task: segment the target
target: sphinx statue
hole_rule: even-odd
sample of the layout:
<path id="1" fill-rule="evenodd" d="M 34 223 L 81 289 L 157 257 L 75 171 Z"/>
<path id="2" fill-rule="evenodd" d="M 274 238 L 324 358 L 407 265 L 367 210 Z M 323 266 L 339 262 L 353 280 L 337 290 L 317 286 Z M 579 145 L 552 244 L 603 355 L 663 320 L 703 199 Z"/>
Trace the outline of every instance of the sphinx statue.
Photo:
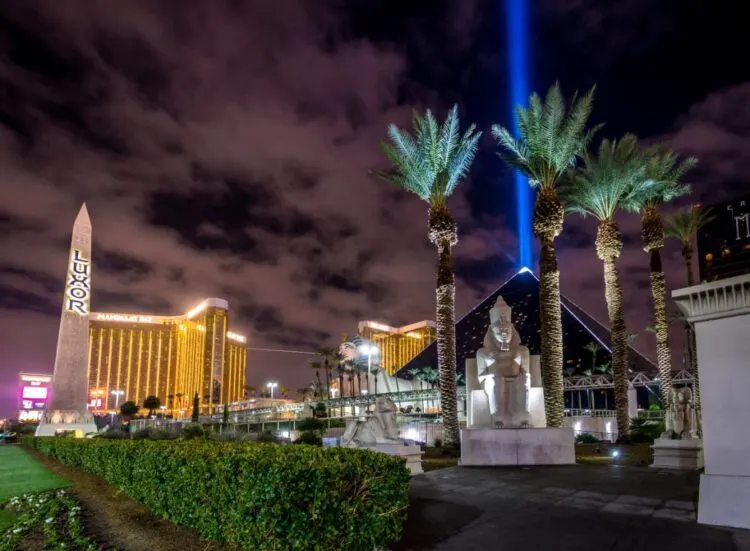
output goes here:
<path id="1" fill-rule="evenodd" d="M 521 344 L 520 336 L 511 322 L 512 309 L 500 296 L 495 305 L 490 311 L 490 325 L 484 337 L 483 346 L 476 352 L 476 373 L 478 381 L 487 398 L 490 416 L 495 427 L 506 428 L 524 428 L 529 426 L 530 412 L 529 408 L 530 362 L 529 349 Z"/>
<path id="2" fill-rule="evenodd" d="M 665 431 L 661 438 L 676 440 L 681 439 L 692 439 L 698 437 L 698 422 L 691 389 L 687 387 L 681 388 L 672 388 L 670 392 L 670 401 L 667 409 L 665 413 Z"/>
<path id="3" fill-rule="evenodd" d="M 376 399 L 374 411 L 370 417 L 363 421 L 358 421 L 347 428 L 342 439 L 342 445 L 346 447 L 354 447 L 369 446 L 377 444 L 393 444 L 399 442 L 399 427 L 396 419 L 397 407 L 391 399 L 385 396 L 381 396 Z"/>

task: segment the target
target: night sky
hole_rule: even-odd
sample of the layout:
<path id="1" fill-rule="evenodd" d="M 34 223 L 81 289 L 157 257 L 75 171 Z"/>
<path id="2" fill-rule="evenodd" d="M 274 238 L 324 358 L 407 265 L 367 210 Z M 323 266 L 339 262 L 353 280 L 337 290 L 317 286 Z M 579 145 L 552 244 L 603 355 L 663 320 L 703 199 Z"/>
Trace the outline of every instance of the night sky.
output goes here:
<path id="1" fill-rule="evenodd" d="M 251 346 L 305 351 L 337 343 L 342 333 L 354 333 L 357 319 L 376 319 L 395 325 L 434 318 L 434 253 L 426 237 L 426 206 L 417 199 L 368 176 L 368 169 L 385 166 L 378 148 L 389 122 L 408 125 L 411 109 L 433 108 L 442 118 L 452 103 L 459 103 L 463 123 L 475 122 L 485 133 L 473 172 L 450 203 L 462 233 L 456 251 L 458 317 L 509 277 L 517 269 L 513 182 L 495 152 L 488 126 L 509 123 L 503 9 L 497 0 L 314 0 L 87 2 L 56 0 L 0 3 L 0 416 L 13 414 L 18 370 L 52 372 L 71 225 L 82 201 L 88 204 L 94 230 L 93 310 L 178 314 L 208 295 L 228 299 L 232 329 L 248 335 Z M 566 94 L 598 84 L 593 120 L 607 123 L 601 135 L 615 137 L 630 130 L 648 142 L 665 141 L 681 153 L 699 156 L 701 165 L 691 175 L 695 196 L 681 201 L 715 202 L 745 191 L 750 170 L 750 70 L 742 55 L 750 49 L 750 39 L 738 3 L 723 3 L 721 10 L 699 1 L 633 0 L 548 0 L 533 3 L 531 27 L 531 88 L 542 91 L 558 79 Z M 600 263 L 593 252 L 594 222 L 569 218 L 558 246 L 563 292 L 599 319 L 606 319 Z M 653 358 L 653 335 L 643 331 L 650 314 L 646 253 L 641 250 L 637 216 L 621 216 L 627 243 L 620 262 L 630 331 L 639 333 L 635 346 Z M 249 352 L 248 383 L 258 386 L 271 378 L 295 389 L 312 377 L 305 355 Z M 683 286 L 685 273 L 675 244 L 665 251 L 668 286 Z M 675 340 L 675 362 L 681 361 L 680 342 Z"/>

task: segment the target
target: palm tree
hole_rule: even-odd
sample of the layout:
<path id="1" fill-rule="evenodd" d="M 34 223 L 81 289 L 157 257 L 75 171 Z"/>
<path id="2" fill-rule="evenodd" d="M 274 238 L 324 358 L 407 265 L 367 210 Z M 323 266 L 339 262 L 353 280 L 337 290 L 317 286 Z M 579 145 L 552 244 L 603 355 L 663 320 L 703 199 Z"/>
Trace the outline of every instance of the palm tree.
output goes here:
<path id="1" fill-rule="evenodd" d="M 590 341 L 586 346 L 585 344 L 584 349 L 590 352 L 592 356 L 591 368 L 586 370 L 586 375 L 589 376 L 596 370 L 596 366 L 597 358 L 598 354 L 602 349 L 601 345 L 596 341 Z M 593 403 L 594 403 L 592 390 L 591 392 L 590 388 L 587 392 L 589 403 L 589 407 L 594 410 Z"/>
<path id="2" fill-rule="evenodd" d="M 616 415 L 619 434 L 624 438 L 629 432 L 628 393 L 628 336 L 625 323 L 622 290 L 616 263 L 623 246 L 622 235 L 614 217 L 644 185 L 645 161 L 638 148 L 637 137 L 628 133 L 620 141 L 603 139 L 596 155 L 587 153 L 583 154 L 584 166 L 573 174 L 561 191 L 567 209 L 582 216 L 591 215 L 599 221 L 596 242 L 596 251 L 604 266 L 605 297 L 609 313 L 612 348 L 612 360 Z"/>
<path id="3" fill-rule="evenodd" d="M 257 390 L 258 389 L 254 386 L 250 385 L 246 385 L 244 388 L 246 394 L 249 399 L 251 397 L 255 397 Z"/>
<path id="4" fill-rule="evenodd" d="M 161 400 L 157 396 L 151 395 L 146 397 L 144 401 L 143 407 L 149 411 L 149 416 L 153 416 L 155 410 L 161 408 Z"/>
<path id="5" fill-rule="evenodd" d="M 315 396 L 321 399 L 323 398 L 322 391 L 323 393 L 323 386 L 322 382 L 320 378 L 320 370 L 323 366 L 321 361 L 315 361 L 310 363 L 310 367 L 316 371 L 316 377 L 314 385 L 315 391 Z"/>
<path id="6" fill-rule="evenodd" d="M 647 183 L 638 194 L 634 194 L 625 206 L 627 210 L 641 213 L 641 233 L 645 251 L 650 255 L 650 281 L 654 307 L 654 330 L 656 337 L 657 362 L 660 381 L 662 407 L 667 408 L 672 385 L 672 372 L 666 302 L 666 286 L 660 251 L 664 246 L 665 236 L 659 209 L 660 205 L 690 192 L 689 186 L 679 183 L 682 176 L 698 162 L 692 157 L 681 160 L 670 150 L 661 145 L 646 152 L 647 161 L 644 174 Z"/>
<path id="7" fill-rule="evenodd" d="M 543 101 L 536 92 L 530 98 L 528 107 L 518 106 L 516 112 L 520 137 L 516 139 L 510 131 L 498 125 L 492 126 L 492 133 L 503 150 L 500 155 L 510 167 L 526 175 L 531 186 L 538 189 L 532 222 L 533 233 L 541 242 L 540 267 L 540 317 L 542 341 L 541 370 L 543 383 L 547 427 L 562 427 L 564 414 L 563 373 L 563 341 L 559 273 L 554 245 L 554 240 L 563 230 L 564 206 L 558 194 L 557 188 L 565 172 L 576 163 L 601 125 L 586 130 L 586 125 L 593 106 L 594 88 L 580 98 L 576 92 L 568 106 L 557 83 L 549 89 Z"/>
<path id="8" fill-rule="evenodd" d="M 703 209 L 698 205 L 694 205 L 685 210 L 679 211 L 666 217 L 665 222 L 666 236 L 680 241 L 682 245 L 682 255 L 685 263 L 687 280 L 688 286 L 695 286 L 695 279 L 692 262 L 694 249 L 692 244 L 696 234 L 703 225 L 714 219 L 711 213 L 710 209 Z"/>
<path id="9" fill-rule="evenodd" d="M 332 381 L 331 374 L 336 364 L 339 355 L 336 349 L 329 347 L 323 347 L 318 349 L 317 353 L 321 358 L 320 364 L 326 374 L 326 384 L 328 399 L 331 399 L 330 393 L 331 383 Z"/>
<path id="10" fill-rule="evenodd" d="M 598 354 L 602 349 L 601 345 L 597 341 L 592 341 L 585 345 L 584 349 L 590 352 L 592 356 L 592 362 L 591 369 L 594 370 L 596 369 L 596 363 Z"/>
<path id="11" fill-rule="evenodd" d="M 441 400 L 444 423 L 444 446 L 456 449 L 459 445 L 459 429 L 455 380 L 456 366 L 455 335 L 455 285 L 451 249 L 458 241 L 457 226 L 448 209 L 447 201 L 467 172 L 475 156 L 481 132 L 476 132 L 473 124 L 461 135 L 459 131 L 458 108 L 454 105 L 442 126 L 438 124 L 432 113 L 428 110 L 423 118 L 414 112 L 413 119 L 414 136 L 391 124 L 388 133 L 392 144 L 383 144 L 383 151 L 394 167 L 390 170 L 377 172 L 379 176 L 412 192 L 429 204 L 428 219 L 428 237 L 437 250 L 439 258 L 436 289 L 436 313 L 438 360 Z"/>
<path id="12" fill-rule="evenodd" d="M 303 387 L 296 389 L 296 393 L 299 394 L 302 401 L 305 401 L 306 396 L 307 396 L 309 391 L 309 387 Z"/>
<path id="13" fill-rule="evenodd" d="M 692 262 L 693 252 L 693 239 L 702 226 L 713 219 L 709 209 L 703 209 L 697 204 L 685 210 L 677 212 L 665 218 L 666 237 L 679 240 L 682 245 L 681 251 L 685 263 L 687 282 L 688 286 L 696 285 Z M 699 416 L 701 409 L 699 377 L 695 334 L 692 327 L 686 320 L 685 324 L 686 340 L 688 347 L 688 368 L 693 378 L 693 392 L 696 411 Z"/>

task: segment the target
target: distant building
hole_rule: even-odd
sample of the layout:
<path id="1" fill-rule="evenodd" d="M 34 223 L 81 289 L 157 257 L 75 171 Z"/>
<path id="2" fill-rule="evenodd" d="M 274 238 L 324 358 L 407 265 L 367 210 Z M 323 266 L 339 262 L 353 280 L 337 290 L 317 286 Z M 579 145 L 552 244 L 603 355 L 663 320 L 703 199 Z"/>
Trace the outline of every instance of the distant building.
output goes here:
<path id="1" fill-rule="evenodd" d="M 714 218 L 700 229 L 697 235 L 699 270 L 700 280 L 704 282 L 718 280 L 750 273 L 750 196 L 745 196 L 710 207 L 710 213 Z"/>
<path id="2" fill-rule="evenodd" d="M 373 362 L 375 362 L 390 375 L 396 372 L 435 340 L 436 336 L 435 322 L 431 321 L 423 321 L 401 327 L 393 327 L 373 321 L 362 321 L 358 323 L 359 336 L 378 348 L 377 359 L 373 358 Z"/>
<path id="3" fill-rule="evenodd" d="M 228 302 L 222 299 L 208 298 L 182 316 L 159 316 L 146 314 L 102 313 L 91 312 L 90 316 L 88 378 L 89 410 L 96 413 L 113 411 L 125 401 L 133 401 L 142 406 L 144 399 L 151 395 L 157 396 L 169 413 L 191 415 L 194 395 L 198 392 L 202 413 L 213 412 L 218 405 L 243 399 L 246 379 L 247 338 L 228 330 Z"/>
<path id="4" fill-rule="evenodd" d="M 19 377 L 18 390 L 18 419 L 21 421 L 38 421 L 45 408 L 50 395 L 50 390 L 52 379 L 52 375 L 48 374 L 43 374 L 20 372 L 18 376 Z"/>

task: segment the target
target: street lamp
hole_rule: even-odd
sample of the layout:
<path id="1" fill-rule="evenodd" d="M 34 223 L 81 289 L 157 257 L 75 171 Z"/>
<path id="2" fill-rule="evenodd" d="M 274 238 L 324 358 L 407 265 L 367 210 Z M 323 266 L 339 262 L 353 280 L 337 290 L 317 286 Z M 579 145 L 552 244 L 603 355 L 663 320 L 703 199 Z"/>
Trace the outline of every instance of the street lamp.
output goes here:
<path id="1" fill-rule="evenodd" d="M 270 395 L 271 399 L 273 399 L 274 391 L 275 388 L 278 387 L 278 383 L 276 382 L 268 382 L 267 384 L 266 382 L 266 387 L 270 389 Z"/>
<path id="2" fill-rule="evenodd" d="M 368 359 L 367 384 L 368 394 L 369 392 L 370 378 L 371 372 L 372 356 L 377 355 L 379 351 L 377 347 L 373 345 L 361 345 L 358 349 L 360 353 L 367 355 Z"/>
<path id="3" fill-rule="evenodd" d="M 166 405 L 161 405 L 160 407 L 162 414 L 162 419 L 166 419 L 165 414 L 167 407 Z"/>

